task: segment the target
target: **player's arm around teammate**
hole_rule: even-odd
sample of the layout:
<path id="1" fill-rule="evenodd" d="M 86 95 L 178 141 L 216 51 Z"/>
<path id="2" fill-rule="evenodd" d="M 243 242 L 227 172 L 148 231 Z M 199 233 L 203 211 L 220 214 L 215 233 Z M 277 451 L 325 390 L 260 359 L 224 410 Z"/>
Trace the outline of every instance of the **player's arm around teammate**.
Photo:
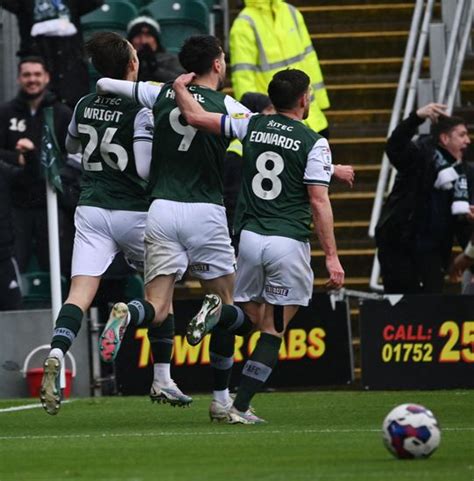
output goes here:
<path id="1" fill-rule="evenodd" d="M 262 333 L 256 347 L 243 369 L 241 382 L 233 407 L 228 410 L 228 423 L 254 424 L 264 422 L 249 410 L 250 400 L 268 379 L 277 361 L 282 338 L 286 328 L 300 306 L 308 304 L 313 288 L 313 275 L 310 263 L 309 228 L 311 207 L 321 245 L 326 255 L 326 266 L 329 274 L 328 287 L 338 289 L 344 284 L 344 272 L 338 259 L 333 229 L 333 217 L 328 195 L 332 161 L 328 141 L 304 126 L 301 121 L 308 115 L 310 101 L 309 80 L 307 75 L 297 70 L 286 70 L 275 75 L 269 87 L 269 95 L 278 113 L 269 116 L 242 114 L 227 116 L 205 113 L 187 91 L 186 84 L 193 75 L 179 77 L 174 84 L 178 104 L 184 116 L 192 126 L 218 134 L 239 138 L 243 145 L 243 184 L 239 201 L 243 207 L 241 223 L 237 228 L 241 236 L 234 301 L 242 303 L 246 318 L 250 318 Z M 193 320 L 224 328 L 229 323 L 223 310 L 218 320 L 215 313 L 208 315 L 207 305 L 210 301 L 205 299 L 202 310 Z"/>

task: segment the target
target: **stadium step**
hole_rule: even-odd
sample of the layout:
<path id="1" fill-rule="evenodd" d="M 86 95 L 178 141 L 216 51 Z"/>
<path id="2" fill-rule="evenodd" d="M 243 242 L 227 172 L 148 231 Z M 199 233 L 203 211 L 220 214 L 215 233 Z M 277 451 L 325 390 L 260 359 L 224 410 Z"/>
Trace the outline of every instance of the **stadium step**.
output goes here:
<path id="1" fill-rule="evenodd" d="M 347 72 L 350 71 L 352 75 L 358 75 L 389 74 L 398 76 L 402 65 L 403 57 L 384 57 L 359 58 L 350 57 L 346 58 L 326 59 L 320 59 L 320 64 L 325 76 L 331 78 L 336 77 L 343 77 L 347 78 Z M 426 57 L 423 62 L 424 68 L 429 68 L 429 63 Z"/>
<path id="2" fill-rule="evenodd" d="M 339 257 L 347 278 L 352 278 L 361 276 L 369 278 L 371 272 L 373 259 L 375 254 L 375 247 L 370 248 L 344 249 L 339 248 L 338 251 Z M 325 265 L 325 257 L 323 251 L 313 249 L 311 263 L 316 276 L 323 276 L 327 275 Z"/>
<path id="3" fill-rule="evenodd" d="M 311 30 L 318 33 L 348 32 L 352 29 L 361 29 L 366 30 L 381 29 L 394 30 L 407 27 L 410 23 L 414 8 L 414 2 L 407 2 L 403 3 L 358 4 L 350 5 L 308 5 L 300 7 L 300 11 L 304 15 L 307 26 Z"/>
<path id="4" fill-rule="evenodd" d="M 337 137 L 337 131 L 330 138 L 330 142 L 333 159 L 333 163 L 353 164 L 352 165 L 369 163 L 380 164 L 384 150 L 386 141 L 386 136 L 359 138 L 355 136 L 341 137 Z M 357 191 L 357 183 L 353 189 Z"/>
<path id="5" fill-rule="evenodd" d="M 355 175 L 355 181 L 357 185 L 357 192 L 366 192 L 375 191 L 376 183 L 380 169 L 380 164 L 360 164 L 354 165 Z M 330 193 L 347 192 L 348 185 L 333 181 L 330 187 Z M 345 161 L 341 161 L 342 164 L 350 163 L 349 158 Z"/>

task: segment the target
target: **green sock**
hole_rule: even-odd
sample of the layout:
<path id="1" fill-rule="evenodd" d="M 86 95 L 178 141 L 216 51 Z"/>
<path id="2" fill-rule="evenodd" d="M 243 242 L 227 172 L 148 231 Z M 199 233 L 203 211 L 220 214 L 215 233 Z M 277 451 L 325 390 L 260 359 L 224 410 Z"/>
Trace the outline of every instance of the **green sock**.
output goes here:
<path id="1" fill-rule="evenodd" d="M 212 330 L 209 348 L 210 358 L 210 362 L 213 374 L 214 384 L 213 391 L 219 391 L 229 388 L 230 377 L 232 372 L 235 338 L 234 334 L 218 327 L 216 327 Z"/>
<path id="2" fill-rule="evenodd" d="M 72 344 L 80 329 L 82 321 L 84 315 L 82 310 L 77 306 L 73 304 L 64 304 L 61 309 L 57 318 L 51 344 L 51 349 L 57 348 L 61 349 L 65 354 L 68 351 Z"/>
<path id="3" fill-rule="evenodd" d="M 174 316 L 173 314 L 169 314 L 160 326 L 150 326 L 148 329 L 148 336 L 151 346 L 154 364 L 159 363 L 170 363 L 172 354 L 175 330 Z"/>
<path id="4" fill-rule="evenodd" d="M 247 334 L 252 330 L 254 326 L 251 320 L 239 306 L 231 305 L 223 305 L 219 321 L 217 325 L 223 329 L 227 330 L 233 333 L 238 335 L 243 336 Z"/>
<path id="5" fill-rule="evenodd" d="M 278 355 L 281 344 L 281 338 L 267 333 L 262 333 L 251 356 L 243 367 L 241 381 L 238 390 L 234 405 L 237 410 L 244 412 L 248 410 L 252 398 L 268 379 L 272 371 L 278 360 Z"/>
<path id="6" fill-rule="evenodd" d="M 130 320 L 131 324 L 137 326 L 141 325 L 143 326 L 147 326 L 154 320 L 155 316 L 155 310 L 152 304 L 144 299 L 134 299 L 127 304 L 129 310 L 130 316 Z"/>

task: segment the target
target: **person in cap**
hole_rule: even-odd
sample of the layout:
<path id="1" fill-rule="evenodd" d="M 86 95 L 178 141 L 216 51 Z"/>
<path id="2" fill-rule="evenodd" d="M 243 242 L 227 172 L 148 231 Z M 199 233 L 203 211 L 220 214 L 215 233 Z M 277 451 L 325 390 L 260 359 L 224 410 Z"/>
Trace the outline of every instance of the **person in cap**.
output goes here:
<path id="1" fill-rule="evenodd" d="M 139 81 L 147 81 L 166 82 L 171 81 L 184 72 L 177 56 L 166 51 L 160 40 L 160 26 L 152 17 L 140 16 L 131 21 L 128 25 L 127 30 L 127 37 L 130 42 L 137 51 L 138 56 L 140 63 L 140 68 L 138 78 Z"/>

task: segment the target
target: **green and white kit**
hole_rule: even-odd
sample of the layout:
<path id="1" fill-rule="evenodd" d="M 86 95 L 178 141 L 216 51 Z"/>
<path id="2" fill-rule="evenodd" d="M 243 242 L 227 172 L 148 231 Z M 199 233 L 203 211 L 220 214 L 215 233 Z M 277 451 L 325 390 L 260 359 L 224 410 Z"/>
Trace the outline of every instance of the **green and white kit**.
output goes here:
<path id="1" fill-rule="evenodd" d="M 311 217 L 308 189 L 311 185 L 329 187 L 332 170 L 332 158 L 327 140 L 308 128 L 301 122 L 280 114 L 268 115 L 229 115 L 223 118 L 222 127 L 224 136 L 240 138 L 243 145 L 243 181 L 236 211 L 236 232 L 241 232 L 235 294 L 235 301 L 264 301 L 280 305 L 307 305 L 311 296 L 314 276 L 310 264 L 309 240 Z"/>
<path id="2" fill-rule="evenodd" d="M 82 98 L 78 103 L 68 129 L 68 136 L 80 142 L 82 149 L 82 166 L 81 191 L 75 218 L 76 230 L 72 266 L 72 275 L 86 275 L 97 276 L 103 274 L 119 251 L 123 251 L 127 258 L 139 269 L 143 269 L 144 255 L 144 230 L 149 201 L 146 191 L 146 181 L 137 173 L 149 166 L 153 127 L 153 121 L 151 111 L 137 105 L 126 98 L 109 95 L 92 94 Z"/>

